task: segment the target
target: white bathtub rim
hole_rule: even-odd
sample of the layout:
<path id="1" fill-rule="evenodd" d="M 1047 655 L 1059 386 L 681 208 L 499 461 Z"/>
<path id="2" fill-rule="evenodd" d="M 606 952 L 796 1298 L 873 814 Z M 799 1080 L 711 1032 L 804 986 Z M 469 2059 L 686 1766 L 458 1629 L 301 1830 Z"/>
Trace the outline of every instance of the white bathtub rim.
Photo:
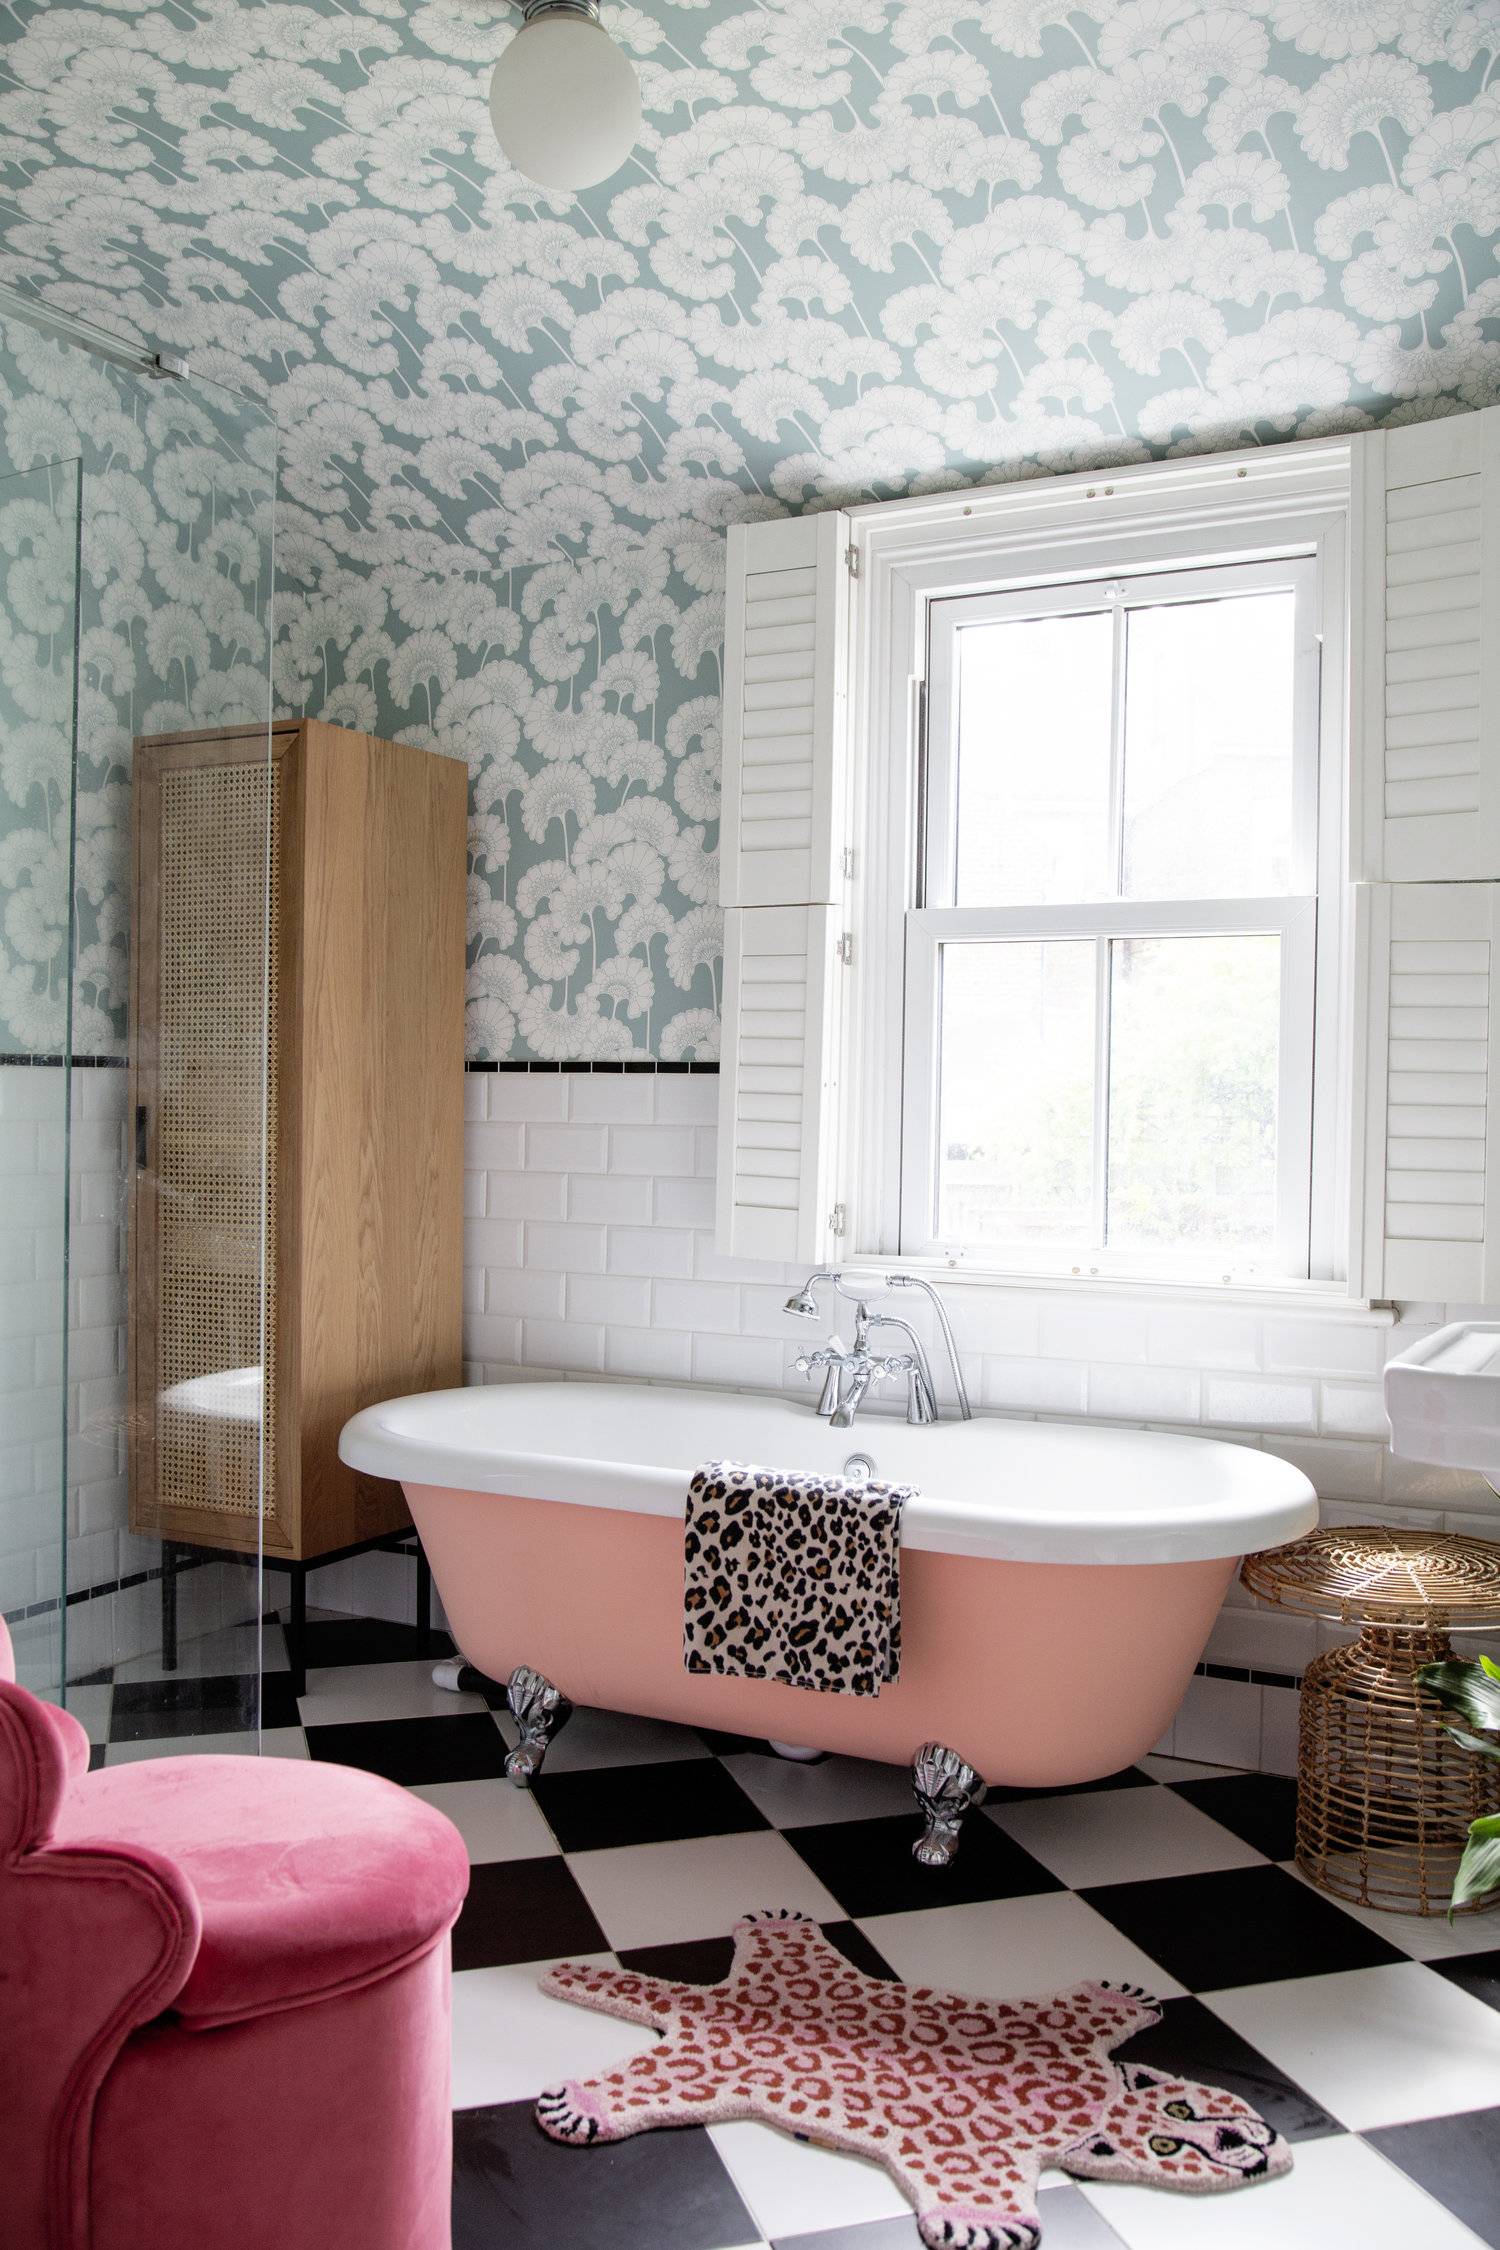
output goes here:
<path id="1" fill-rule="evenodd" d="M 380 1402 L 356 1414 L 340 1434 L 339 1455 L 351 1468 L 413 1485 L 682 1519 L 688 1477 L 700 1458 L 723 1457 L 807 1473 L 839 1466 L 851 1451 L 873 1454 L 878 1474 L 917 1486 L 902 1523 L 907 1549 L 998 1560 L 1074 1564 L 1159 1564 L 1226 1559 L 1293 1540 L 1316 1526 L 1319 1508 L 1313 1486 L 1294 1464 L 1230 1441 L 1151 1431 L 986 1416 L 912 1431 L 900 1422 L 871 1419 L 854 1432 L 832 1433 L 799 1401 L 699 1386 L 567 1381 L 475 1386 Z M 670 1463 L 621 1459 L 606 1437 L 583 1450 L 580 1437 L 603 1416 L 617 1417 L 616 1438 L 627 1443 L 631 1401 L 668 1400 L 723 1413 L 725 1443 L 700 1455 L 689 1442 Z M 994 1440 L 1002 1479 L 1007 1464 L 1034 1489 L 1040 1473 L 1050 1487 L 1039 1499 L 1007 1495 L 994 1505 L 942 1494 L 943 1455 L 983 1443 Z M 563 1421 L 570 1434 L 547 1449 L 505 1441 L 505 1428 L 531 1408 Z M 1121 1476 L 1105 1453 L 1128 1448 L 1132 1475 L 1151 1479 L 1156 1498 L 1101 1504 L 1099 1493 Z M 1197 1495 L 1200 1480 L 1221 1486 L 1213 1501 L 1165 1507 L 1163 1494 Z M 481 1443 L 471 1435 L 474 1418 L 494 1413 Z"/>

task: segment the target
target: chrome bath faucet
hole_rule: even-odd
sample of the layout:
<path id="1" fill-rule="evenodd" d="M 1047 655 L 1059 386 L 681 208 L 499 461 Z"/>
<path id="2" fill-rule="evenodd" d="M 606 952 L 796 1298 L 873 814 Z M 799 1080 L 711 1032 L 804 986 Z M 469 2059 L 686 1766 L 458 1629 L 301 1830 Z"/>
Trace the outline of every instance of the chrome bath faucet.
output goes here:
<path id="1" fill-rule="evenodd" d="M 941 1419 L 927 1352 L 913 1326 L 894 1315 L 871 1309 L 869 1299 L 900 1287 L 917 1288 L 931 1300 L 945 1344 L 961 1419 L 973 1418 L 949 1318 L 938 1294 L 923 1278 L 899 1272 L 884 1274 L 826 1269 L 815 1272 L 784 1306 L 789 1315 L 810 1320 L 820 1317 L 815 1289 L 824 1282 L 857 1308 L 852 1349 L 835 1334 L 817 1351 L 801 1355 L 795 1364 L 804 1374 L 823 1373 L 824 1382 L 817 1410 L 837 1430 L 851 1427 L 869 1392 L 881 1382 L 905 1377 L 907 1384 L 906 1421 L 917 1426 Z M 886 1354 L 870 1348 L 872 1330 L 891 1329 L 906 1338 L 908 1349 Z"/>

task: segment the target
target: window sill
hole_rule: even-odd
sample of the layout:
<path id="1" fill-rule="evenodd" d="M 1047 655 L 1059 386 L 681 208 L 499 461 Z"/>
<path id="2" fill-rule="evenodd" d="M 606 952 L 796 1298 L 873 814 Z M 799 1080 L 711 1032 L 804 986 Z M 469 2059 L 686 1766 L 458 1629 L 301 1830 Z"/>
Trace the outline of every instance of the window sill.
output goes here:
<path id="1" fill-rule="evenodd" d="M 1071 1274 L 1057 1271 L 988 1267 L 969 1261 L 954 1264 L 945 1258 L 909 1257 L 881 1250 L 845 1260 L 849 1267 L 896 1269 L 916 1274 L 936 1285 L 1036 1294 L 1044 1293 L 1117 1303 L 1192 1305 L 1300 1314 L 1367 1327 L 1390 1328 L 1399 1314 L 1394 1304 L 1353 1297 L 1337 1282 L 1272 1279 L 1262 1283 L 1243 1281 L 1225 1283 L 1144 1275 Z"/>

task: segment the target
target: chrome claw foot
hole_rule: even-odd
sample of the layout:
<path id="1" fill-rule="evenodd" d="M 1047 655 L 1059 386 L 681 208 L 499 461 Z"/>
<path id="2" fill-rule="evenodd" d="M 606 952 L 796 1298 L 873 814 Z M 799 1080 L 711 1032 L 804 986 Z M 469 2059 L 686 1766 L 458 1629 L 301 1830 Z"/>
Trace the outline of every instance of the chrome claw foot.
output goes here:
<path id="1" fill-rule="evenodd" d="M 924 1866 L 939 1868 L 949 1865 L 957 1852 L 964 1815 L 982 1802 L 987 1789 L 977 1772 L 954 1751 L 935 1741 L 921 1746 L 913 1762 L 913 1788 L 926 1825 L 913 1847 L 913 1856 Z"/>
<path id="2" fill-rule="evenodd" d="M 528 1666 L 520 1665 L 512 1673 L 506 1687 L 506 1701 L 519 1729 L 518 1742 L 506 1758 L 504 1770 L 507 1778 L 518 1787 L 528 1787 L 541 1770 L 551 1740 L 572 1714 L 572 1705 L 550 1681 Z"/>

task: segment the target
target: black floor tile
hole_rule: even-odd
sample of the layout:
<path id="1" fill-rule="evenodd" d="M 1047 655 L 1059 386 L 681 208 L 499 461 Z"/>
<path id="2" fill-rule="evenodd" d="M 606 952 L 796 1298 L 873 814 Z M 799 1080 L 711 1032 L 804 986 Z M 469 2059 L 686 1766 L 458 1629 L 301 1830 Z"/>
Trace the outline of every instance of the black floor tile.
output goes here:
<path id="1" fill-rule="evenodd" d="M 680 1982 L 710 1984 L 721 1982 L 729 1975 L 733 1953 L 733 1939 L 728 1935 L 701 1940 L 623 1950 L 616 1955 L 623 1965 L 637 1972 Z M 825 1935 L 853 1965 L 873 1976 L 892 1981 L 896 1975 L 862 1930 L 850 1922 L 822 1924 Z"/>
<path id="2" fill-rule="evenodd" d="M 261 1724 L 268 1728 L 298 1725 L 300 1717 L 285 1676 L 267 1672 L 259 1686 L 251 1673 L 200 1677 L 182 1675 L 137 1682 L 115 1683 L 111 1704 L 110 1740 L 118 1743 L 253 1730 L 259 1709 Z"/>
<path id="3" fill-rule="evenodd" d="M 728 1934 L 705 1939 L 618 1950 L 617 1957 L 623 1966 L 637 1973 L 689 1984 L 711 1985 L 723 1982 L 732 1966 L 733 1940 Z"/>
<path id="4" fill-rule="evenodd" d="M 1407 1957 L 1280 1867 L 1262 1866 L 1087 1888 L 1079 1894 L 1189 1990 L 1200 1993 L 1223 1987 L 1401 1962 Z"/>
<path id="5" fill-rule="evenodd" d="M 1432 1960 L 1428 1966 L 1496 2009 L 1500 2009 L 1500 1949 L 1443 1960 Z M 1500 1924 L 1500 1910 L 1491 1910 L 1492 1918 Z"/>
<path id="6" fill-rule="evenodd" d="M 540 1776 L 533 1785 L 533 1796 L 565 1851 L 602 1849 L 764 1829 L 771 1825 L 717 1758 L 706 1758 L 619 1767 L 602 1767 Z"/>
<path id="7" fill-rule="evenodd" d="M 478 1863 L 471 1868 L 469 1891 L 453 1933 L 454 1971 L 610 1951 L 607 1940 L 561 1855 L 549 1855 L 530 1859 Z"/>
<path id="8" fill-rule="evenodd" d="M 487 1712 L 401 1720 L 377 1720 L 306 1728 L 310 1757 L 357 1767 L 406 1785 L 502 1777 L 507 1746 Z"/>
<path id="9" fill-rule="evenodd" d="M 928 1869 L 913 1859 L 911 1846 L 922 1830 L 917 1816 L 895 1816 L 786 1829 L 786 1838 L 837 1899 L 847 1915 L 861 1918 L 894 1912 L 1055 1891 L 1065 1886 L 993 1823 L 980 1817 L 968 1820 L 954 1863 L 945 1869 Z"/>
<path id="10" fill-rule="evenodd" d="M 114 1665 L 106 1665 L 72 1678 L 68 1683 L 68 1687 L 81 1687 L 110 1684 L 114 1680 L 115 1670 Z"/>
<path id="11" fill-rule="evenodd" d="M 985 1802 L 991 1804 L 1003 1804 L 1048 1798 L 1117 1790 L 1130 1787 L 1155 1787 L 1159 1785 L 1152 1776 L 1137 1766 L 1132 1766 L 1092 1781 L 1042 1788 L 1028 1788 L 999 1786 L 988 1789 Z"/>
<path id="12" fill-rule="evenodd" d="M 695 1730 L 714 1753 L 721 1756 L 749 1753 L 776 1755 L 771 1749 L 767 1739 L 731 1732 L 700 1727 Z M 821 1758 L 813 1762 L 823 1763 Z"/>
<path id="13" fill-rule="evenodd" d="M 1482 2242 L 1500 2250 L 1500 2109 L 1488 2109 L 1368 2131 L 1361 2136 L 1468 2226 Z"/>
<path id="14" fill-rule="evenodd" d="M 755 2226 L 706 2132 L 696 2128 L 648 2132 L 624 2141 L 580 2148 L 553 2143 L 540 2131 L 528 2101 L 455 2114 L 453 2250 L 607 2250 L 624 2250 L 628 2244 L 656 2250 L 733 2250 L 758 2238 Z"/>
<path id="15" fill-rule="evenodd" d="M 1316 2139 L 1341 2132 L 1343 2127 L 1298 2086 L 1197 1998 L 1185 1997 L 1164 2001 L 1162 2021 L 1136 2034 L 1115 2051 L 1117 2056 L 1229 2090 L 1245 2100 L 1290 2141 Z"/>
<path id="16" fill-rule="evenodd" d="M 1172 1784 L 1175 1794 L 1186 1799 L 1273 1861 L 1289 1861 L 1294 1857 L 1297 1790 L 1295 1779 L 1267 1774 L 1245 1773 Z"/>
<path id="17" fill-rule="evenodd" d="M 419 1648 L 416 1626 L 383 1620 L 349 1617 L 311 1619 L 306 1626 L 306 1663 L 309 1670 L 414 1660 L 426 1654 L 435 1663 L 456 1653 L 448 1634 L 433 1628 L 426 1652 Z M 286 1622 L 284 1609 L 280 1614 L 283 1627 Z"/>

